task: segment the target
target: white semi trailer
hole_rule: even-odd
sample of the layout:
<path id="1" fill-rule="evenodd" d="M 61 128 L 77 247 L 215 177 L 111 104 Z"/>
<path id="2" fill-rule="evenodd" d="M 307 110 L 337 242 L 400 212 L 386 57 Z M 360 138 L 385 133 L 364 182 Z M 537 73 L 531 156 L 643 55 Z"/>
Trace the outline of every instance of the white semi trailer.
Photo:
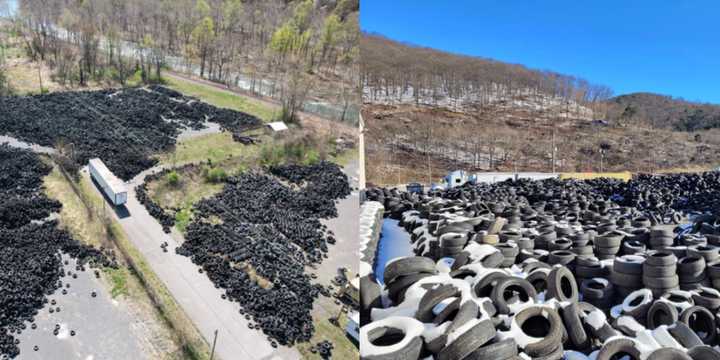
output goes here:
<path id="1" fill-rule="evenodd" d="M 103 191 L 115 206 L 121 205 L 127 202 L 127 189 L 124 183 L 113 174 L 99 158 L 89 159 L 89 171 L 92 178 L 99 184 Z"/>

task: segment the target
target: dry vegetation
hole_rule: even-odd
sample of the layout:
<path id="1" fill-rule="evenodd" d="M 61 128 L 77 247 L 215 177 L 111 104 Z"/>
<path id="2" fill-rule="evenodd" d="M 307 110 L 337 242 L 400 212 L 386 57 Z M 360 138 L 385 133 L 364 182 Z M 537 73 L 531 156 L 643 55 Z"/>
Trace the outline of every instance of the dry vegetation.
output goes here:
<path id="1" fill-rule="evenodd" d="M 562 172 L 615 171 L 651 172 L 670 170 L 698 170 L 717 166 L 717 159 L 720 154 L 719 106 L 692 103 L 659 95 L 643 94 L 610 98 L 611 89 L 577 78 L 481 58 L 461 56 L 430 49 L 401 44 L 378 36 L 363 34 L 361 41 L 363 56 L 362 80 L 364 85 L 363 116 L 365 120 L 367 149 L 367 180 L 375 184 L 400 184 L 412 181 L 428 183 L 436 181 L 450 170 L 461 169 L 473 171 L 553 171 Z"/>

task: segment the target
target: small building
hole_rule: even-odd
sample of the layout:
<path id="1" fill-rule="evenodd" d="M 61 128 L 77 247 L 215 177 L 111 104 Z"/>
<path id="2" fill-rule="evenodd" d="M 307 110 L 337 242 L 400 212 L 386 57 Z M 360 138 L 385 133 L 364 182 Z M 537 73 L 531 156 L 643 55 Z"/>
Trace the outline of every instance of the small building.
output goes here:
<path id="1" fill-rule="evenodd" d="M 289 130 L 288 126 L 283 122 L 281 121 L 277 121 L 279 122 L 271 122 L 266 125 L 269 130 L 273 133 L 277 133 L 287 131 Z"/>
<path id="2" fill-rule="evenodd" d="M 446 175 L 445 180 L 448 189 L 460 186 L 464 184 L 469 180 L 468 176 L 466 172 L 462 170 L 458 170 L 450 172 Z"/>
<path id="3" fill-rule="evenodd" d="M 89 172 L 92 178 L 98 183 L 102 190 L 115 206 L 121 205 L 127 203 L 127 188 L 122 180 L 116 177 L 99 158 L 89 159 Z"/>

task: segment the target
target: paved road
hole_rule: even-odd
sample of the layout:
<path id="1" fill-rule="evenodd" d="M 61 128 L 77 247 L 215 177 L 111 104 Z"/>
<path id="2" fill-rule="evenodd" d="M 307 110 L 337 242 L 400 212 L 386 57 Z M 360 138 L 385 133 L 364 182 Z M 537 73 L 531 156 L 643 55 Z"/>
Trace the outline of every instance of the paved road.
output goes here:
<path id="1" fill-rule="evenodd" d="M 239 307 L 236 303 L 221 299 L 222 290 L 216 288 L 204 273 L 198 273 L 199 267 L 193 264 L 188 257 L 175 254 L 175 250 L 179 245 L 173 237 L 163 232 L 160 225 L 136 199 L 134 187 L 143 181 L 145 172 L 129 182 L 128 202 L 126 206 L 129 216 L 114 214 L 131 241 L 145 258 L 151 267 L 196 326 L 210 345 L 213 341 L 214 331 L 218 330 L 216 354 L 220 359 L 228 360 L 237 359 L 299 359 L 300 355 L 295 349 L 284 347 L 272 348 L 269 342 L 262 332 L 248 329 L 248 321 L 238 313 Z M 163 252 L 160 246 L 164 241 L 169 244 L 167 253 Z M 84 168 L 83 176 L 90 177 Z"/>
<path id="2" fill-rule="evenodd" d="M 32 144 L 25 142 L 19 140 L 13 137 L 5 135 L 0 135 L 0 144 L 6 143 L 13 147 L 25 149 L 29 149 L 37 153 L 53 154 L 55 151 L 53 148 L 41 146 L 36 144 Z"/>
<path id="3" fill-rule="evenodd" d="M 133 319 L 125 304 L 112 299 L 106 285 L 94 276 L 92 270 L 78 272 L 78 279 L 67 276 L 62 278 L 63 284 L 70 284 L 71 288 L 66 288 L 68 294 L 63 296 L 59 289 L 47 299 L 57 301 L 56 306 L 51 306 L 49 302 L 34 318 L 37 329 L 31 329 L 30 323 L 26 323 L 27 327 L 17 338 L 21 341 L 19 346 L 21 353 L 17 359 L 27 360 L 68 359 L 100 360 L 151 359 L 150 355 L 144 348 L 143 343 L 149 340 L 141 328 L 141 320 Z M 74 259 L 64 256 L 70 263 L 64 267 L 66 271 L 76 272 Z M 56 324 L 60 324 L 61 328 L 57 336 L 53 335 Z M 61 311 L 49 313 L 50 307 L 60 307 Z M 97 298 L 90 297 L 93 291 L 97 292 Z M 76 332 L 75 336 L 70 335 L 71 329 Z M 37 344 L 38 352 L 33 349 Z"/>

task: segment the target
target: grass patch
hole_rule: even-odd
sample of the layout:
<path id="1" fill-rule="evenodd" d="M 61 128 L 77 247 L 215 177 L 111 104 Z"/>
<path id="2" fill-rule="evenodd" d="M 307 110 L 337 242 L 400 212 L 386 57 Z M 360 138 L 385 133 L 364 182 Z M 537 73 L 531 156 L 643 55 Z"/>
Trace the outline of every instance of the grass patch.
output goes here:
<path id="1" fill-rule="evenodd" d="M 339 319 L 340 327 L 337 327 L 329 322 L 328 318 L 316 318 L 314 323 L 315 327 L 315 333 L 309 342 L 301 343 L 295 346 L 304 359 L 322 359 L 319 355 L 310 351 L 311 347 L 324 340 L 327 340 L 333 343 L 335 348 L 332 351 L 332 358 L 337 359 L 356 359 L 360 356 L 358 349 L 355 345 L 345 334 L 345 329 L 348 322 L 347 314 L 343 313 Z"/>
<path id="2" fill-rule="evenodd" d="M 260 145 L 243 145 L 233 140 L 231 134 L 226 132 L 210 134 L 190 138 L 179 141 L 173 152 L 160 155 L 159 160 L 162 165 L 179 166 L 190 163 L 197 163 L 210 160 L 213 163 L 218 163 L 230 158 L 242 156 L 248 157 L 257 154 Z"/>
<path id="3" fill-rule="evenodd" d="M 192 218 L 192 210 L 189 208 L 183 208 L 175 214 L 175 226 L 180 232 L 184 234 L 186 229 L 190 222 Z"/>
<path id="4" fill-rule="evenodd" d="M 340 153 L 335 155 L 331 155 L 329 160 L 343 167 L 347 166 L 351 161 L 357 161 L 359 157 L 359 152 L 357 148 L 351 148 L 353 149 L 346 150 Z"/>
<path id="5" fill-rule="evenodd" d="M 272 121 L 279 116 L 280 110 L 260 101 L 255 99 L 219 89 L 209 85 L 201 84 L 175 77 L 165 77 L 167 86 L 184 94 L 195 97 L 215 106 L 243 112 L 256 116 L 266 122 Z"/>
<path id="6" fill-rule="evenodd" d="M 112 286 L 111 291 L 111 295 L 113 299 L 117 297 L 122 295 L 126 296 L 129 295 L 128 284 L 129 271 L 125 268 L 111 269 L 113 268 L 106 268 L 102 270 L 106 275 L 110 282 Z"/>

